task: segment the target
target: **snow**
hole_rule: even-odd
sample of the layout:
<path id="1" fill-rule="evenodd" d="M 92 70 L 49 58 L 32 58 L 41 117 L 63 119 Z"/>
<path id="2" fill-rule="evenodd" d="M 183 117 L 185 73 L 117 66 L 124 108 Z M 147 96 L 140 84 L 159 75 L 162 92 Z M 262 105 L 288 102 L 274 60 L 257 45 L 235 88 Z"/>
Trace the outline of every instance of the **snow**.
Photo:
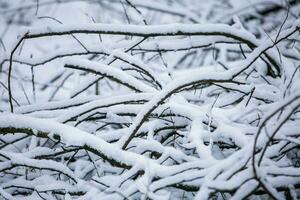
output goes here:
<path id="1" fill-rule="evenodd" d="M 23 199 L 27 200 L 50 199 L 83 200 L 106 199 L 232 199 L 297 198 L 299 194 L 299 134 L 300 122 L 299 51 L 300 4 L 290 0 L 289 10 L 285 3 L 271 0 L 244 2 L 235 0 L 206 2 L 194 0 L 176 1 L 113 0 L 109 1 L 56 1 L 40 0 L 36 2 L 16 0 L 0 3 L 0 187 L 0 199 Z"/>

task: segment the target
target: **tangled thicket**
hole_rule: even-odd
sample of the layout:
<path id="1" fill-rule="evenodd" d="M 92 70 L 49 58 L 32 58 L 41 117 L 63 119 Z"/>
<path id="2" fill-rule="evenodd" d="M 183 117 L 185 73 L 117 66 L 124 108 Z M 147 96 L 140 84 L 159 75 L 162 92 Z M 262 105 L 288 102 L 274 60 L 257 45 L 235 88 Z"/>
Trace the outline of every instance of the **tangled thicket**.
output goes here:
<path id="1" fill-rule="evenodd" d="M 294 0 L 247 1 L 239 0 L 206 1 L 190 0 L 85 0 L 18 0 L 14 1 L 2 0 L 0 4 L 0 157 L 0 199 L 82 199 L 245 199 L 296 199 L 300 197 L 300 71 L 300 1 Z"/>

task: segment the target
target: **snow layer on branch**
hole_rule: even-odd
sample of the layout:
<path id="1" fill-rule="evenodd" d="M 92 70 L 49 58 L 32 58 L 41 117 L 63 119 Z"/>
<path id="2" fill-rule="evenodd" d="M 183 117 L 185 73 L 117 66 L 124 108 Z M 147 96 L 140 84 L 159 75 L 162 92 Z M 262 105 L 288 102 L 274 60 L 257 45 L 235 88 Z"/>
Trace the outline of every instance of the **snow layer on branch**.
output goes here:
<path id="1" fill-rule="evenodd" d="M 233 36 L 237 39 L 246 40 L 251 40 L 256 41 L 256 38 L 250 33 L 244 30 L 239 30 L 227 25 L 221 24 L 208 24 L 204 25 L 196 24 L 179 24 L 157 25 L 142 26 L 136 25 L 131 25 L 109 24 L 93 24 L 79 25 L 73 24 L 75 25 L 63 25 L 49 26 L 41 28 L 34 28 L 27 30 L 32 37 L 35 37 L 41 35 L 46 35 L 50 33 L 59 35 L 65 33 L 80 32 L 110 34 L 114 34 L 144 36 L 155 36 L 178 35 L 222 35 L 225 37 L 229 36 Z"/>
<path id="2" fill-rule="evenodd" d="M 74 66 L 78 68 L 79 69 L 84 70 L 98 74 L 102 75 L 129 87 L 129 88 L 144 92 L 155 92 L 156 90 L 133 77 L 121 70 L 114 68 L 110 66 L 95 62 L 90 61 L 83 59 L 66 59 L 65 61 L 65 65 L 71 68 Z"/>

